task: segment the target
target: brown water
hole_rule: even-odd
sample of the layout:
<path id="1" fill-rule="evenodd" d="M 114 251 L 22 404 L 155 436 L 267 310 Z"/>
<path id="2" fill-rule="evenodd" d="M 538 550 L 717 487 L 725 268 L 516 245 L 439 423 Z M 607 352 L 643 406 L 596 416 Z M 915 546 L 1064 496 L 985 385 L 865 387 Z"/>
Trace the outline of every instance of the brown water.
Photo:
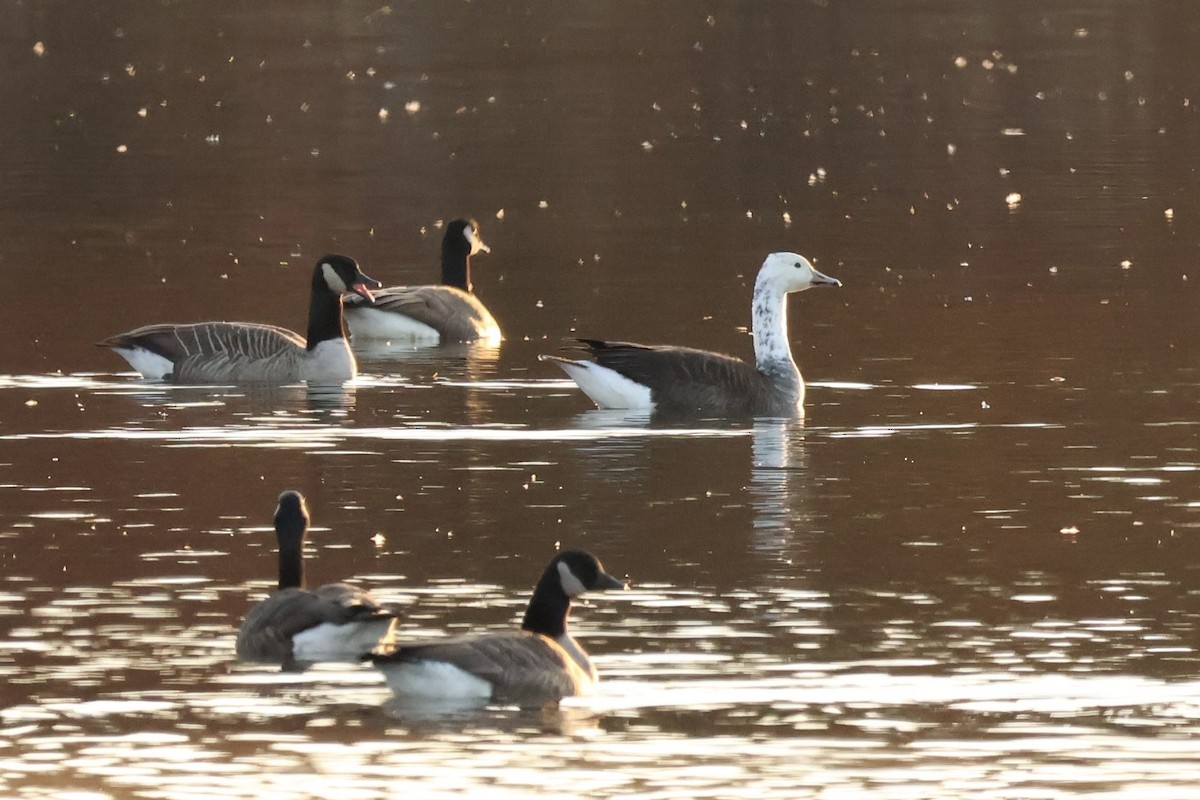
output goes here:
<path id="1" fill-rule="evenodd" d="M 23 798 L 513 797 L 778 798 L 1197 798 L 1200 683 L 1196 681 L 1200 504 L 1197 475 L 1200 67 L 1200 5 L 1138 2 L 644 3 L 274 2 L 7 3 L 0 7 L 0 266 L 6 279 L 0 424 L 0 795 Z M 511 627 L 555 544 L 590 548 L 635 588 L 577 610 L 574 627 L 605 675 L 598 695 L 541 715 L 504 708 L 432 717 L 396 707 L 371 669 L 327 666 L 297 676 L 233 663 L 234 628 L 275 576 L 270 513 L 282 488 L 305 491 L 316 520 L 310 574 L 319 581 L 353 577 L 408 609 L 405 634 Z M 500 350 L 362 351 L 362 377 L 342 393 L 146 386 L 92 341 L 143 323 L 230 317 L 303 328 L 308 269 L 324 251 L 345 251 L 387 284 L 432 280 L 442 218 L 474 214 L 494 252 L 476 260 L 475 286 L 507 333 Z M 767 251 L 802 251 L 845 288 L 792 298 L 794 349 L 810 384 L 807 422 L 668 424 L 596 411 L 538 355 L 574 333 L 687 344 L 748 355 L 748 285 Z"/>

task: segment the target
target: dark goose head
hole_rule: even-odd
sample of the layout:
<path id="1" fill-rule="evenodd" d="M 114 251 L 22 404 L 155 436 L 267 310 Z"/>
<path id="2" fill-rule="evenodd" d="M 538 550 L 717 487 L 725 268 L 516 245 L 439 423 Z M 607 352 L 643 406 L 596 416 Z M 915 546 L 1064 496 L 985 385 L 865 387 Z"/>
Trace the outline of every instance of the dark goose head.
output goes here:
<path id="1" fill-rule="evenodd" d="M 470 275 L 470 257 L 480 252 L 490 253 L 490 249 L 481 238 L 478 223 L 473 219 L 457 219 L 447 224 L 442 243 L 442 284 L 456 287 L 467 292 L 473 291 Z"/>

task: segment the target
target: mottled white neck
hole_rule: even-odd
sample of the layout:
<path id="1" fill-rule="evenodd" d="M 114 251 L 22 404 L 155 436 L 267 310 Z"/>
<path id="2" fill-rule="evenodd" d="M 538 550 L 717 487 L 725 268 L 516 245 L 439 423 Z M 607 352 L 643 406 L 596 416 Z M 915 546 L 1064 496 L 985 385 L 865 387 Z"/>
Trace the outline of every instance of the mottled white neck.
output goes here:
<path id="1" fill-rule="evenodd" d="M 757 367 L 761 371 L 775 375 L 786 376 L 791 375 L 799 382 L 800 373 L 793 359 L 788 338 L 787 309 L 787 293 L 768 277 L 761 275 L 756 282 L 752 303 L 753 337 Z"/>

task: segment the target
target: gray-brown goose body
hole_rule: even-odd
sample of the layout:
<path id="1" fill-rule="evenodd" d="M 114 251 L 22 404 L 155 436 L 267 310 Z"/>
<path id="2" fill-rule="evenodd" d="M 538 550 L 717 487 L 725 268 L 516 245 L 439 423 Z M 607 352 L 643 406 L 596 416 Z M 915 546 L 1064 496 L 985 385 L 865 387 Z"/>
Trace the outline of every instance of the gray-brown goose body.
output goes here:
<path id="1" fill-rule="evenodd" d="M 147 379 L 189 384 L 284 384 L 305 381 L 316 383 L 341 383 L 355 378 L 357 364 L 346 337 L 342 296 L 348 292 L 370 299 L 370 290 L 381 284 L 363 274 L 354 260 L 342 255 L 329 255 L 319 260 L 312 273 L 307 338 L 278 326 L 256 323 L 215 321 L 189 324 L 153 324 L 110 337 L 98 343 L 117 352 Z"/>
<path id="2" fill-rule="evenodd" d="M 626 583 L 606 573 L 598 560 L 589 553 L 574 550 L 561 552 L 547 566 L 535 588 L 519 631 L 489 633 L 418 642 L 402 642 L 383 648 L 371 659 L 383 672 L 392 691 L 399 699 L 439 702 L 497 702 L 540 705 L 591 692 L 599 676 L 584 648 L 566 630 L 572 599 L 588 591 L 624 588 Z"/>
<path id="3" fill-rule="evenodd" d="M 397 615 L 396 611 L 383 606 L 361 587 L 345 583 L 325 584 L 312 591 L 305 589 L 303 550 L 310 519 L 304 498 L 300 493 L 288 490 L 280 495 L 274 521 L 279 550 L 279 577 L 277 591 L 251 608 L 240 627 L 236 642 L 238 659 L 256 662 L 278 663 L 287 667 L 321 661 L 359 662 L 389 635 Z"/>
<path id="4" fill-rule="evenodd" d="M 589 360 L 544 355 L 539 358 L 558 364 L 599 408 L 650 410 L 667 413 L 725 417 L 748 416 L 803 416 L 805 384 L 792 355 L 788 340 L 787 295 L 816 286 L 841 286 L 840 281 L 820 273 L 803 257 L 792 252 L 769 254 L 757 275 L 752 303 L 755 364 L 720 353 L 675 346 L 655 346 L 590 339 L 577 340 L 588 352 Z"/>
<path id="5" fill-rule="evenodd" d="M 356 338 L 384 339 L 392 342 L 414 344 L 481 343 L 498 344 L 502 335 L 497 322 L 486 307 L 473 292 L 470 269 L 471 257 L 480 252 L 491 252 L 481 238 L 478 225 L 474 220 L 458 219 L 447 224 L 441 247 L 441 284 L 432 285 L 399 286 L 380 289 L 371 300 L 351 296 L 346 299 L 346 318 L 352 335 Z"/>

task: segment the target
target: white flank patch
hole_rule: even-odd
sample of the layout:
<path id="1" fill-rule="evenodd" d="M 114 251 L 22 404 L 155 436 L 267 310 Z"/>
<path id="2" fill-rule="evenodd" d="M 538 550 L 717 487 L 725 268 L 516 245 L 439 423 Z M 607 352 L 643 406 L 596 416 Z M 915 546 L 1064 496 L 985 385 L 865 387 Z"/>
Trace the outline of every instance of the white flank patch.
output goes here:
<path id="1" fill-rule="evenodd" d="M 321 341 L 311 352 L 305 354 L 305 363 L 302 378 L 309 381 L 322 382 L 344 382 L 354 378 L 357 371 L 356 361 L 349 344 L 343 337 Z"/>
<path id="2" fill-rule="evenodd" d="M 560 561 L 557 565 L 561 584 L 564 591 L 569 597 L 575 597 L 584 593 L 586 588 L 575 574 L 571 570 L 565 562 Z"/>
<path id="3" fill-rule="evenodd" d="M 328 263 L 322 263 L 322 272 L 328 287 L 336 294 L 341 295 L 347 293 L 349 289 L 333 267 Z"/>
<path id="4" fill-rule="evenodd" d="M 574 361 L 554 360 L 577 384 L 580 388 L 599 408 L 610 409 L 651 410 L 654 406 L 649 388 L 630 379 L 613 370 L 589 361 Z"/>
<path id="5" fill-rule="evenodd" d="M 440 333 L 435 329 L 403 314 L 372 308 L 347 306 L 345 310 L 345 318 L 352 335 L 359 338 L 384 339 L 393 341 L 407 342 L 436 343 L 440 341 Z"/>
<path id="6" fill-rule="evenodd" d="M 148 380 L 162 380 L 174 371 L 174 366 L 173 362 L 162 356 L 140 347 L 118 347 L 113 349 Z"/>
<path id="7" fill-rule="evenodd" d="M 293 656 L 298 661 L 359 661 L 376 647 L 391 625 L 391 619 L 382 618 L 377 620 L 339 625 L 328 623 L 323 623 L 293 636 Z"/>
<path id="8" fill-rule="evenodd" d="M 490 683 L 447 662 L 429 661 L 412 662 L 377 663 L 377 667 L 384 673 L 390 689 L 397 697 L 417 698 L 440 701 L 489 700 L 492 695 L 492 687 Z"/>

